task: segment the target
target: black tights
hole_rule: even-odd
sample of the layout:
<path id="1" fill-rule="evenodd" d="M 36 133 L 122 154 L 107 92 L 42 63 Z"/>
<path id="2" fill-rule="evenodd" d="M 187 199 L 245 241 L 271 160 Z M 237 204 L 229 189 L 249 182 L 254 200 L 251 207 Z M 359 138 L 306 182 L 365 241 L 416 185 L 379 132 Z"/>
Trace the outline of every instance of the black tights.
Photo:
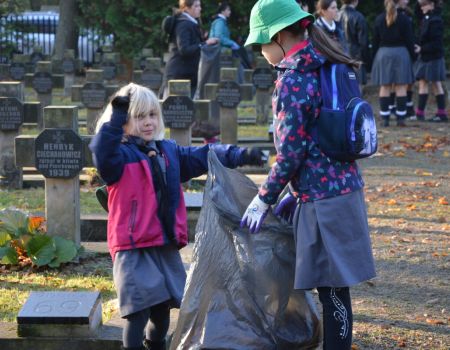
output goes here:
<path id="1" fill-rule="evenodd" d="M 318 287 L 319 299 L 323 307 L 323 350 L 350 350 L 352 342 L 352 334 L 353 318 L 350 293 L 348 287 L 342 288 Z"/>
<path id="2" fill-rule="evenodd" d="M 126 317 L 126 321 L 123 330 L 123 346 L 126 348 L 138 348 L 142 347 L 144 330 L 145 328 L 145 338 L 154 341 L 160 341 L 164 340 L 168 330 L 170 321 L 170 310 L 167 303 L 165 302 L 151 307 L 132 314 Z"/>

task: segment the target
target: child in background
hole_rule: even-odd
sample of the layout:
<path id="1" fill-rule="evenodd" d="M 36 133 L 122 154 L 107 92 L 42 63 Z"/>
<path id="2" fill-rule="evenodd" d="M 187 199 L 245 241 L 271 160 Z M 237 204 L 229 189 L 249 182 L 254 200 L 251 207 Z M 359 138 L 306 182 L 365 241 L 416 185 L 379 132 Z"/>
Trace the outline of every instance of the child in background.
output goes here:
<path id="1" fill-rule="evenodd" d="M 432 122 L 448 122 L 448 118 L 446 110 L 445 96 L 442 84 L 446 77 L 444 57 L 444 47 L 443 43 L 444 25 L 440 9 L 440 1 L 436 0 L 419 0 L 419 4 L 424 16 L 421 23 L 418 43 L 415 47 L 415 51 L 419 56 L 418 60 L 415 67 L 415 77 L 419 82 L 419 97 L 416 115 L 418 120 L 425 120 L 425 109 L 428 97 L 428 84 L 431 82 L 437 105 L 437 111 L 434 117 L 428 120 Z"/>
<path id="2" fill-rule="evenodd" d="M 158 99 L 152 91 L 137 84 L 128 84 L 115 93 L 100 119 L 96 129 L 96 134 L 90 145 L 96 166 L 107 185 L 108 195 L 108 246 L 113 262 L 113 277 L 119 300 L 120 314 L 126 321 L 123 331 L 123 349 L 165 349 L 165 339 L 169 324 L 170 308 L 180 306 L 186 278 L 185 270 L 178 250 L 187 244 L 187 213 L 181 184 L 208 171 L 207 155 L 209 150 L 215 151 L 223 164 L 229 167 L 237 167 L 245 164 L 262 165 L 262 152 L 257 149 L 249 150 L 230 145 L 207 145 L 200 147 L 180 147 L 172 140 L 164 140 L 164 125 Z"/>

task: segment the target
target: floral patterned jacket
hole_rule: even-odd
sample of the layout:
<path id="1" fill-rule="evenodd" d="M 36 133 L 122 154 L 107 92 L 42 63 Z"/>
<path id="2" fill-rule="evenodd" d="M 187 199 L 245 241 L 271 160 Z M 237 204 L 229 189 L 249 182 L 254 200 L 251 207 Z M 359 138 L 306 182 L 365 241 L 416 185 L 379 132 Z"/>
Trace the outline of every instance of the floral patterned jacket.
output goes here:
<path id="1" fill-rule="evenodd" d="M 274 141 L 277 153 L 275 161 L 264 184 L 260 187 L 259 194 L 261 200 L 268 204 L 274 204 L 286 185 L 290 184 L 291 192 L 303 202 L 313 201 L 344 194 L 361 189 L 364 183 L 358 168 L 356 162 L 340 162 L 329 158 L 323 154 L 318 146 L 311 136 L 311 122 L 320 114 L 321 98 L 319 76 L 319 69 L 326 59 L 316 51 L 310 42 L 306 40 L 296 45 L 289 51 L 284 59 L 275 67 L 278 71 L 278 77 L 272 99 L 272 104 L 274 115 Z"/>

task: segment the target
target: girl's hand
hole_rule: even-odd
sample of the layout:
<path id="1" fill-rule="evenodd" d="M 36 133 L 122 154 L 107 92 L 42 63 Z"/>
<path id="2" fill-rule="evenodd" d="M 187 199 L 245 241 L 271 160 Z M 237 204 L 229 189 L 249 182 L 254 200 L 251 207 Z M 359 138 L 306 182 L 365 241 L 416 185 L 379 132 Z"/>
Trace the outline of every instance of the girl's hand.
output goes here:
<path id="1" fill-rule="evenodd" d="M 248 226 L 251 233 L 255 234 L 259 232 L 262 223 L 267 215 L 270 205 L 263 202 L 259 197 L 259 195 L 256 195 L 246 210 L 241 220 L 240 227 Z"/>
<path id="2" fill-rule="evenodd" d="M 219 43 L 220 40 L 217 38 L 211 38 L 207 39 L 205 43 L 208 45 L 213 45 Z"/>
<path id="3" fill-rule="evenodd" d="M 112 109 L 113 107 L 113 112 L 111 118 L 110 125 L 116 127 L 120 128 L 127 123 L 127 119 L 130 100 L 128 96 L 117 96 L 111 101 Z"/>
<path id="4" fill-rule="evenodd" d="M 414 47 L 414 52 L 418 54 L 419 52 L 420 54 L 421 48 L 419 45 L 415 44 Z"/>

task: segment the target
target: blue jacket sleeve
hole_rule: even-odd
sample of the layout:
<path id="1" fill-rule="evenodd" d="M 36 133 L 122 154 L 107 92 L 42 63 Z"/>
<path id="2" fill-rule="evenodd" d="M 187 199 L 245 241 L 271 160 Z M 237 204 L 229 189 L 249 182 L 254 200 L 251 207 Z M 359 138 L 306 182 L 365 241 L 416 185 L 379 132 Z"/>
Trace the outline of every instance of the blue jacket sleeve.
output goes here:
<path id="1" fill-rule="evenodd" d="M 120 149 L 121 142 L 123 134 L 123 129 L 121 128 L 111 126 L 109 122 L 106 122 L 101 128 L 91 141 L 89 147 L 93 154 L 94 163 L 100 174 L 100 175 L 107 185 L 110 185 L 118 181 L 122 175 L 124 167 L 124 156 Z"/>
<path id="2" fill-rule="evenodd" d="M 221 18 L 217 18 L 212 24 L 209 37 L 213 37 L 218 38 L 220 39 L 220 43 L 222 47 L 232 47 L 234 43 L 236 45 L 235 41 L 231 40 L 230 37 L 230 33 L 229 29 L 225 20 Z"/>
<path id="3" fill-rule="evenodd" d="M 242 148 L 232 145 L 206 145 L 199 147 L 191 147 L 177 146 L 178 155 L 180 163 L 180 173 L 181 182 L 185 182 L 191 179 L 204 174 L 208 171 L 208 163 L 207 159 L 208 151 L 210 150 L 214 151 L 223 165 L 230 168 L 234 168 L 243 165 L 243 153 L 247 148 Z"/>

